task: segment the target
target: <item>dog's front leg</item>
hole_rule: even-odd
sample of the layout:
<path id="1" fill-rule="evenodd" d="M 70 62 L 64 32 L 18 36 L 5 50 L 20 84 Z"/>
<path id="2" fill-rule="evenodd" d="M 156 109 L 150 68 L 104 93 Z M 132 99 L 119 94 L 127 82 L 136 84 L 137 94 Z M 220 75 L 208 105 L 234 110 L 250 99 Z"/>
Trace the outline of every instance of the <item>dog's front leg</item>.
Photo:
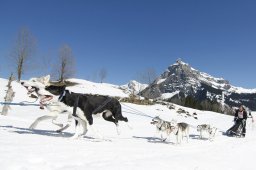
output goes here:
<path id="1" fill-rule="evenodd" d="M 77 139 L 79 136 L 79 130 L 80 122 L 76 119 L 75 123 L 76 121 L 75 132 L 75 134 L 70 138 L 73 139 Z"/>
<path id="2" fill-rule="evenodd" d="M 70 127 L 71 123 L 73 118 L 71 114 L 68 115 L 68 120 L 66 125 L 62 128 L 56 131 L 57 132 L 59 133 L 65 130 L 69 127 Z"/>
<path id="3" fill-rule="evenodd" d="M 99 132 L 100 131 L 95 128 L 93 127 L 95 126 L 91 125 L 90 128 L 93 132 L 95 134 L 97 134 L 95 135 L 99 137 L 97 138 L 104 139 L 103 135 Z"/>
<path id="4" fill-rule="evenodd" d="M 167 136 L 165 139 L 163 133 L 161 133 L 161 138 L 164 143 L 167 139 Z"/>
<path id="5" fill-rule="evenodd" d="M 91 125 L 93 124 L 93 119 L 92 114 L 88 111 L 86 109 L 85 114 L 85 116 L 90 126 Z"/>
<path id="6" fill-rule="evenodd" d="M 157 138 L 160 132 L 158 128 L 156 128 L 156 130 L 154 134 L 154 138 Z"/>
<path id="7" fill-rule="evenodd" d="M 182 133 L 181 130 L 178 129 L 177 136 L 176 134 L 177 139 L 177 143 L 175 144 L 181 144 L 182 137 Z"/>
<path id="8" fill-rule="evenodd" d="M 30 125 L 29 129 L 33 129 L 37 127 L 35 126 L 37 126 L 39 122 L 43 121 L 44 120 L 51 119 L 55 118 L 52 116 L 42 116 L 38 118 Z"/>
<path id="9" fill-rule="evenodd" d="M 87 122 L 83 120 L 82 119 L 80 123 L 83 129 L 82 133 L 78 136 L 82 136 L 86 134 L 88 130 L 87 127 Z"/>

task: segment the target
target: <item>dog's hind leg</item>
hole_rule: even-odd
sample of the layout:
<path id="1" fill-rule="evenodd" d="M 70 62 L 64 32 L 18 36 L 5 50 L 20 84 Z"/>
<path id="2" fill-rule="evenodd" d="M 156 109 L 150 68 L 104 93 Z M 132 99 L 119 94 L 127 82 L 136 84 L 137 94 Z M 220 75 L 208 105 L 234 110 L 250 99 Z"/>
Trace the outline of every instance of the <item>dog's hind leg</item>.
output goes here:
<path id="1" fill-rule="evenodd" d="M 98 138 L 103 139 L 104 139 L 104 137 L 99 131 L 98 129 L 97 131 L 96 127 L 95 129 L 93 125 L 91 125 L 90 128 L 97 137 L 98 135 Z"/>
<path id="2" fill-rule="evenodd" d="M 111 111 L 107 110 L 103 112 L 102 117 L 107 121 L 109 121 L 115 123 L 116 127 L 117 134 L 120 135 L 120 131 L 118 123 L 118 120 L 113 118 L 113 115 Z"/>
<path id="3" fill-rule="evenodd" d="M 117 135 L 120 135 L 121 133 L 119 126 L 118 122 L 117 124 L 116 122 L 116 129 Z"/>
<path id="4" fill-rule="evenodd" d="M 117 120 L 113 118 L 113 115 L 111 111 L 105 110 L 107 111 L 104 111 L 102 115 L 103 119 L 106 119 L 104 120 L 112 122 L 116 124 L 117 124 L 116 121 Z"/>
<path id="5" fill-rule="evenodd" d="M 35 126 L 37 126 L 39 122 L 49 119 L 52 119 L 56 117 L 50 116 L 42 116 L 38 118 L 30 125 L 29 129 L 33 129 L 37 127 Z"/>

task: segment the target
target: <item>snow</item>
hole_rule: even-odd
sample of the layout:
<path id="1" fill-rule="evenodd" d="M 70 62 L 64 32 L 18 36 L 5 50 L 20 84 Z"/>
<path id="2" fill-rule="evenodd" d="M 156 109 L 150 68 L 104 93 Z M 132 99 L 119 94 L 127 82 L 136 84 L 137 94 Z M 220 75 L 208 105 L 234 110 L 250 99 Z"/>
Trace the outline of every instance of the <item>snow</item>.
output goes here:
<path id="1" fill-rule="evenodd" d="M 134 80 L 131 80 L 129 83 L 124 85 L 120 86 L 120 90 L 121 88 L 125 93 L 129 95 L 130 94 L 137 94 L 145 89 L 148 85 L 149 84 L 143 84 L 138 82 Z"/>
<path id="2" fill-rule="evenodd" d="M 225 81 L 223 78 L 216 78 L 206 73 L 202 72 L 200 72 L 200 75 L 199 80 L 206 82 L 207 82 L 207 83 L 212 85 L 212 87 L 219 89 L 225 90 L 225 86 L 228 84 L 224 83 L 219 83 L 222 81 L 226 82 Z M 244 93 L 256 93 L 256 89 L 246 89 L 241 87 L 231 86 L 230 90 L 229 88 L 228 91 L 229 92 L 234 92 L 239 94 Z"/>
<path id="3" fill-rule="evenodd" d="M 163 93 L 160 98 L 163 100 L 172 98 L 174 96 L 177 94 L 179 94 L 180 91 L 176 91 L 172 93 Z"/>
<path id="4" fill-rule="evenodd" d="M 156 84 L 160 84 L 166 80 L 166 78 L 162 78 L 164 79 L 159 79 Z"/>
<path id="5" fill-rule="evenodd" d="M 105 95 L 119 97 L 128 97 L 129 95 L 125 93 L 119 88 L 120 87 L 115 85 L 103 83 L 96 83 L 84 80 L 78 79 L 68 79 L 69 81 L 79 83 L 79 84 L 74 87 L 76 88 L 70 87 L 66 88 L 72 91 L 79 93 L 94 94 Z"/>
<path id="6" fill-rule="evenodd" d="M 198 115 L 198 119 L 180 117 L 175 110 L 170 110 L 165 106 L 158 104 L 149 106 L 145 106 L 126 103 L 122 103 L 123 115 L 128 117 L 131 128 L 121 121 L 120 126 L 121 134 L 117 135 L 114 124 L 105 121 L 100 117 L 95 117 L 93 127 L 99 131 L 104 137 L 102 140 L 89 126 L 89 131 L 85 137 L 75 140 L 69 138 L 74 134 L 74 122 L 71 127 L 61 134 L 54 132 L 58 128 L 52 124 L 50 120 L 40 123 L 35 130 L 28 129 L 29 125 L 38 117 L 47 113 L 47 110 L 41 110 L 37 107 L 31 106 L 12 106 L 8 116 L 0 116 L 0 159 L 1 169 L 6 170 L 67 170 L 71 169 L 78 170 L 93 170 L 97 169 L 126 170 L 139 170 L 143 169 L 154 170 L 168 169 L 183 170 L 254 170 L 255 166 L 254 159 L 256 151 L 256 133 L 255 124 L 248 118 L 247 125 L 247 134 L 246 138 L 233 138 L 222 135 L 222 133 L 232 126 L 234 117 L 207 111 L 200 111 L 175 105 L 176 110 L 182 108 L 191 113 L 196 112 Z M 175 145 L 175 138 L 172 134 L 170 140 L 164 142 L 160 141 L 159 134 L 155 134 L 156 128 L 150 124 L 151 117 L 158 116 L 169 121 L 173 119 L 180 121 L 185 121 L 191 125 L 190 138 L 189 143 L 184 142 L 180 145 Z M 69 89 L 80 92 L 93 93 L 115 95 L 126 95 L 112 85 L 88 82 L 88 81 L 79 80 L 80 84 Z M 218 132 L 213 142 L 198 139 L 199 134 L 194 127 L 203 123 L 209 123 L 218 128 Z M 30 100 L 26 95 L 26 91 L 22 86 L 13 81 L 13 87 L 16 94 L 14 98 L 15 102 Z M 7 80 L 0 78 L 0 101 L 3 101 L 5 87 Z M 58 121 L 65 123 L 66 115 L 61 115 Z M 255 118 L 256 112 L 253 112 Z"/>
<path id="7" fill-rule="evenodd" d="M 235 92 L 239 94 L 244 93 L 256 93 L 256 89 L 247 89 L 240 87 L 231 86 L 231 89 L 230 87 L 229 92 Z"/>

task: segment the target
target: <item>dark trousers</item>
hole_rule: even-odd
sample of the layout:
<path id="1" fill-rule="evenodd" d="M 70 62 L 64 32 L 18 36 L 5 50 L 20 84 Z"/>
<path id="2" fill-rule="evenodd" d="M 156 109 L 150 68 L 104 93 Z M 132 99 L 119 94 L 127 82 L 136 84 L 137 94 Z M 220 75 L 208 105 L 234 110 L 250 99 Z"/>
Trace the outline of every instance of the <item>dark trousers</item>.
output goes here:
<path id="1" fill-rule="evenodd" d="M 242 134 L 245 135 L 246 133 L 246 120 L 244 119 L 238 119 L 237 118 L 236 123 L 242 123 L 243 125 Z"/>

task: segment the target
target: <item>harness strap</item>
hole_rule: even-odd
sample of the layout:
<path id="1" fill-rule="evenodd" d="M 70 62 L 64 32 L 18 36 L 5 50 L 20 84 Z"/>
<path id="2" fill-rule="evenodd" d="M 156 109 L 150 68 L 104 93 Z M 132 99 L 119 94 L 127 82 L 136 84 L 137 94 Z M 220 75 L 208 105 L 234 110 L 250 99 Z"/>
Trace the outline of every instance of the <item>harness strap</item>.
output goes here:
<path id="1" fill-rule="evenodd" d="M 26 104 L 22 102 L 18 103 L 6 102 L 0 102 L 0 105 L 12 105 L 25 106 L 39 106 L 39 104 L 31 104 L 33 103 Z"/>
<path id="2" fill-rule="evenodd" d="M 95 109 L 92 113 L 93 114 L 97 113 L 97 112 L 110 102 L 112 99 L 111 97 L 108 97 L 100 106 Z"/>
<path id="3" fill-rule="evenodd" d="M 64 90 L 62 94 L 59 96 L 58 101 L 61 101 L 66 94 L 66 90 Z"/>
<path id="4" fill-rule="evenodd" d="M 158 129 L 161 130 L 162 127 L 164 123 L 162 120 L 161 125 Z"/>

